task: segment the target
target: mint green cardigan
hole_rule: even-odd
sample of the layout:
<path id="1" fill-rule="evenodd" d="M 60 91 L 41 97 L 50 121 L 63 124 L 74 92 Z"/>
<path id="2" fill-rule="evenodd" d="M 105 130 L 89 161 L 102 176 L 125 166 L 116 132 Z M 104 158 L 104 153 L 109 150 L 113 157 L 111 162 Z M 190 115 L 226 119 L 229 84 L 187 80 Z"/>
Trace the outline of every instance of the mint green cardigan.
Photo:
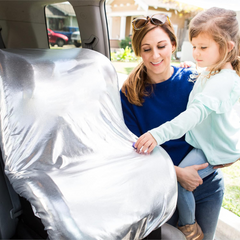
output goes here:
<path id="1" fill-rule="evenodd" d="M 187 109 L 172 120 L 163 124 L 160 126 L 149 131 L 160 145 L 169 140 L 179 138 L 186 133 L 186 141 L 194 147 L 197 148 L 202 149 L 208 160 L 211 165 L 218 165 L 233 162 L 240 158 L 240 119 L 235 110 L 234 109 L 234 105 L 238 103 L 240 96 L 240 78 L 234 70 L 224 69 L 209 78 L 205 77 L 210 73 L 207 71 L 203 71 L 198 78 L 189 96 Z"/>

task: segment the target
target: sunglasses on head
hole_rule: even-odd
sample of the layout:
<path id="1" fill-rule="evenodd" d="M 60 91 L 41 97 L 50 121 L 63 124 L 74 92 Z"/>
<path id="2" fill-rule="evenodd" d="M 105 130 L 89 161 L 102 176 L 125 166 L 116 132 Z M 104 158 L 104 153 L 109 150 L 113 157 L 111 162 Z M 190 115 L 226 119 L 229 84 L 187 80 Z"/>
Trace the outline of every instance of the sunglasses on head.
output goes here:
<path id="1" fill-rule="evenodd" d="M 168 19 L 168 21 L 170 25 L 170 21 L 167 15 L 159 13 L 160 14 L 155 14 L 151 16 L 135 18 L 132 22 L 132 27 L 133 25 L 134 30 L 139 30 L 143 28 L 150 20 L 152 24 L 160 26 L 164 24 Z"/>

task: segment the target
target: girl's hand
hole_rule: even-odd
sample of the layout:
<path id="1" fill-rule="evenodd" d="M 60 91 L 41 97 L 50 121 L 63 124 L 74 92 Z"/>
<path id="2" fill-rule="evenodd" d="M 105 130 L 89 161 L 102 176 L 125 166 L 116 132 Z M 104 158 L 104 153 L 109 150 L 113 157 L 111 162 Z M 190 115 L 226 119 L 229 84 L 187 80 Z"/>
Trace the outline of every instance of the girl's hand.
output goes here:
<path id="1" fill-rule="evenodd" d="M 151 153 L 155 147 L 156 145 L 157 147 L 157 143 L 154 137 L 148 132 L 140 136 L 134 146 L 137 152 L 140 153 Z"/>

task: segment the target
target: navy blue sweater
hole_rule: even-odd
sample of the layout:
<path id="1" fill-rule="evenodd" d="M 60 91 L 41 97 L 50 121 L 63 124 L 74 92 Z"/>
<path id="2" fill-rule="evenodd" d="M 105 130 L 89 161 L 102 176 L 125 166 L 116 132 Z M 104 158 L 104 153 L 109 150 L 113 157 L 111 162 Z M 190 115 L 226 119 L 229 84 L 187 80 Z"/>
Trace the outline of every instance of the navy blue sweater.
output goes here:
<path id="1" fill-rule="evenodd" d="M 185 110 L 187 105 L 189 93 L 191 92 L 193 86 L 193 82 L 189 81 L 189 75 L 193 72 L 189 69 L 186 69 L 174 67 L 174 72 L 172 76 L 167 80 L 161 83 L 154 84 L 154 91 L 149 97 L 145 97 L 144 100 L 143 106 L 137 106 L 129 103 L 125 95 L 120 90 L 122 104 L 122 108 L 125 122 L 130 131 L 139 137 L 141 135 L 151 129 L 157 127 L 162 124 L 166 122 L 171 120 Z M 168 141 L 161 145 L 168 153 L 172 159 L 174 165 L 178 165 L 181 161 L 188 153 L 192 148 L 185 140 L 185 136 L 181 137 L 183 138 Z"/>

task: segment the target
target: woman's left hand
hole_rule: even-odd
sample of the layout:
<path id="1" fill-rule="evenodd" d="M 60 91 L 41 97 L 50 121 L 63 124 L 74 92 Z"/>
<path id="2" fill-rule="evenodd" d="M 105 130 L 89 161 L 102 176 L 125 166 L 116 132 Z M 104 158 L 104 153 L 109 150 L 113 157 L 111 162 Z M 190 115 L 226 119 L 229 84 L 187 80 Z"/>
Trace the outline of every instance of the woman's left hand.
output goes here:
<path id="1" fill-rule="evenodd" d="M 156 145 L 157 147 L 157 142 L 153 136 L 148 132 L 140 136 L 135 144 L 136 151 L 139 153 L 151 153 L 155 147 Z"/>
<path id="2" fill-rule="evenodd" d="M 231 163 L 219 165 L 214 166 L 213 169 L 218 169 L 231 166 L 231 165 L 235 163 L 234 161 L 233 163 Z"/>
<path id="3" fill-rule="evenodd" d="M 196 68 L 196 64 L 191 61 L 183 61 L 185 62 L 181 62 L 179 66 L 179 67 L 184 68 L 191 68 L 189 67 L 193 68 Z"/>

